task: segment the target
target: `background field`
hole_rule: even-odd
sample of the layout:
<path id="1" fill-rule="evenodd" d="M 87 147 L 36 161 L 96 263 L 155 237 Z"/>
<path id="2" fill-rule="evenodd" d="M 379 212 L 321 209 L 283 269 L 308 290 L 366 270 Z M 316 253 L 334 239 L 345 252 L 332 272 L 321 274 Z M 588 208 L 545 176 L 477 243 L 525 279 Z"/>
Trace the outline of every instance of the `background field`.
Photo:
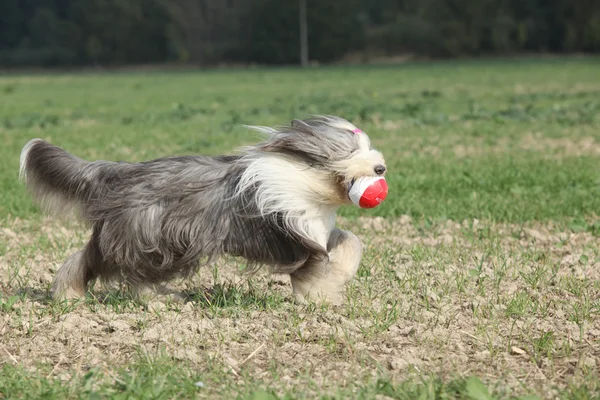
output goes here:
<path id="1" fill-rule="evenodd" d="M 123 398 L 226 397 L 297 398 L 320 396 L 370 398 L 463 397 L 480 399 L 535 395 L 545 398 L 590 398 L 600 395 L 600 118 L 600 60 L 595 58 L 415 63 L 396 66 L 128 73 L 9 75 L 0 77 L 0 302 L 0 398 L 49 397 L 114 397 Z M 259 139 L 240 124 L 279 125 L 313 113 L 341 115 L 359 125 L 386 156 L 391 195 L 377 210 L 341 209 L 339 224 L 357 233 L 367 246 L 363 263 L 342 308 L 293 305 L 288 279 L 260 274 L 249 281 L 237 279 L 235 262 L 221 261 L 215 269 L 202 270 L 192 281 L 175 284 L 190 291 L 191 301 L 184 305 L 153 303 L 144 308 L 114 292 L 96 286 L 84 304 L 74 306 L 49 302 L 45 295 L 54 273 L 68 254 L 81 247 L 89 233 L 75 222 L 61 222 L 43 217 L 17 181 L 19 151 L 29 139 L 40 136 L 83 158 L 136 161 L 172 154 L 223 154 Z"/>

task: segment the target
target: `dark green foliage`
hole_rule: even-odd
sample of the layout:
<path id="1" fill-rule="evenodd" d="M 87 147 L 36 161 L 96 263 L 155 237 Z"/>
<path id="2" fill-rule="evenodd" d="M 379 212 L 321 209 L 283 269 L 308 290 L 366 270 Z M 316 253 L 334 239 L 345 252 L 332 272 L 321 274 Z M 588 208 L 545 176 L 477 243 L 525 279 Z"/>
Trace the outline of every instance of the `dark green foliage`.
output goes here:
<path id="1" fill-rule="evenodd" d="M 361 2 L 356 0 L 331 0 L 326 2 L 318 0 L 307 0 L 307 14 L 309 53 L 310 59 L 325 62 L 337 60 L 349 52 L 361 48 L 365 39 L 365 29 L 359 18 L 361 10 Z M 299 63 L 299 30 L 297 1 L 265 0 L 253 16 L 252 39 L 250 45 L 253 50 L 250 55 L 252 60 L 260 63 L 277 64 Z"/>
<path id="2" fill-rule="evenodd" d="M 120 64 L 165 61 L 168 57 L 166 27 L 169 22 L 164 9 L 154 0 L 85 0 L 80 1 L 58 0 L 31 0 L 19 2 L 13 0 L 0 3 L 0 66 L 48 66 L 90 64 Z"/>
<path id="3" fill-rule="evenodd" d="M 531 51 L 553 52 L 574 51 L 600 52 L 600 3 L 586 0 L 573 1 L 561 0 L 550 2 L 538 0 L 408 0 L 395 2 L 394 6 L 389 5 L 390 1 L 378 0 L 386 7 L 394 11 L 383 18 L 378 8 L 371 7 L 370 13 L 373 28 L 370 32 L 370 43 L 389 53 L 405 51 L 436 56 L 454 56 Z"/>
<path id="4" fill-rule="evenodd" d="M 0 2 L 0 66 L 45 66 L 126 64 L 173 61 L 191 61 L 206 65 L 222 62 L 250 62 L 268 64 L 299 63 L 299 0 L 116 0 L 9 0 Z M 391 55 L 406 53 L 438 57 L 450 57 L 527 52 L 600 52 L 600 2 L 592 0 L 432 0 L 307 0 L 307 14 L 309 57 L 312 61 L 329 62 L 338 60 L 350 53 L 377 54 L 382 52 Z"/>

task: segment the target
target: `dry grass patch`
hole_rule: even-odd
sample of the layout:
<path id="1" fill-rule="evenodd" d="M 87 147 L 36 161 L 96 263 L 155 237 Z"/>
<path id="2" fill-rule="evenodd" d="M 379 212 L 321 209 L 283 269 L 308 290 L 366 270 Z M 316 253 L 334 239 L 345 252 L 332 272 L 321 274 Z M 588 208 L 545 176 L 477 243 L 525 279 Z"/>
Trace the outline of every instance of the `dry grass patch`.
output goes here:
<path id="1" fill-rule="evenodd" d="M 408 216 L 393 221 L 377 218 L 341 221 L 341 225 L 357 232 L 368 246 L 358 277 L 348 289 L 348 303 L 340 308 L 295 305 L 290 299 L 288 279 L 260 274 L 249 282 L 235 276 L 236 264 L 225 260 L 214 270 L 204 269 L 190 282 L 175 283 L 178 287 L 192 291 L 192 301 L 185 304 L 152 303 L 143 307 L 115 292 L 95 287 L 92 297 L 76 307 L 46 301 L 45 295 L 55 270 L 67 255 L 85 243 L 85 229 L 49 221 L 8 220 L 0 232 L 2 247 L 0 254 L 0 344 L 0 362 L 19 365 L 33 372 L 42 365 L 51 366 L 48 377 L 69 380 L 93 368 L 102 370 L 106 380 L 114 379 L 116 367 L 127 365 L 140 357 L 151 360 L 165 355 L 175 362 L 190 364 L 199 374 L 216 377 L 207 383 L 207 393 L 219 393 L 224 387 L 242 385 L 249 380 L 265 382 L 279 392 L 301 389 L 309 393 L 330 392 L 384 376 L 396 382 L 432 375 L 447 377 L 477 375 L 489 382 L 500 395 L 534 392 L 548 398 L 570 385 L 586 383 L 600 392 L 597 376 L 600 362 L 600 239 L 586 232 L 566 232 L 550 224 L 507 225 L 483 222 L 459 223 L 449 221 L 432 226 L 414 224 Z"/>

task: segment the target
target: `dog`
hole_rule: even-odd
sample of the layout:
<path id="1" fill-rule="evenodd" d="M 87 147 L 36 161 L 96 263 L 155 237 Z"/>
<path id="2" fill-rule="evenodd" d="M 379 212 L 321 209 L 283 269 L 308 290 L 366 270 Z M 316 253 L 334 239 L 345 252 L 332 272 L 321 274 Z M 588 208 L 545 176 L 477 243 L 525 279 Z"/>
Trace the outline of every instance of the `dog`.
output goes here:
<path id="1" fill-rule="evenodd" d="M 292 120 L 290 125 L 276 128 L 248 126 L 264 135 L 264 140 L 257 144 L 239 149 L 239 154 L 215 156 L 172 156 L 136 163 L 101 161 L 88 162 L 40 139 L 33 139 L 24 146 L 20 160 L 20 176 L 32 196 L 45 211 L 58 215 L 74 214 L 91 227 L 91 237 L 83 249 L 70 256 L 59 269 L 53 280 L 49 294 L 58 301 L 84 298 L 90 281 L 123 282 L 135 293 L 158 293 L 171 279 L 188 277 L 221 255 L 245 259 L 247 272 L 252 273 L 265 266 L 272 274 L 290 274 L 293 297 L 300 302 L 312 301 L 342 304 L 345 285 L 357 274 L 364 246 L 354 233 L 336 228 L 336 212 L 340 206 L 352 204 L 348 195 L 349 188 L 357 178 L 386 175 L 386 163 L 381 152 L 372 148 L 367 134 L 345 119 L 333 115 Z"/>

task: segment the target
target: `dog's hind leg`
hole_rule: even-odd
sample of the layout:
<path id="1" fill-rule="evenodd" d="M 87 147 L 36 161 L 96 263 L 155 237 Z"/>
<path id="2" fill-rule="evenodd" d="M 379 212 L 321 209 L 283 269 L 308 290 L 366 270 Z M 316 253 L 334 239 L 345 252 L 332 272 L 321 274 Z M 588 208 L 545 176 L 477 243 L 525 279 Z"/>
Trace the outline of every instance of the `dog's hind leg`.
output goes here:
<path id="1" fill-rule="evenodd" d="M 101 254 L 96 243 L 96 235 L 93 236 L 84 249 L 73 254 L 69 257 L 59 269 L 53 281 L 51 289 L 52 297 L 56 300 L 74 300 L 84 297 L 86 292 L 89 281 L 96 278 L 102 262 Z"/>
<path id="2" fill-rule="evenodd" d="M 350 232 L 334 229 L 331 234 L 328 243 L 329 262 L 310 261 L 290 275 L 294 295 L 301 303 L 309 299 L 315 301 L 323 301 L 338 305 L 342 303 L 344 287 L 355 275 L 359 267 L 362 255 L 362 245 L 357 236 Z"/>

